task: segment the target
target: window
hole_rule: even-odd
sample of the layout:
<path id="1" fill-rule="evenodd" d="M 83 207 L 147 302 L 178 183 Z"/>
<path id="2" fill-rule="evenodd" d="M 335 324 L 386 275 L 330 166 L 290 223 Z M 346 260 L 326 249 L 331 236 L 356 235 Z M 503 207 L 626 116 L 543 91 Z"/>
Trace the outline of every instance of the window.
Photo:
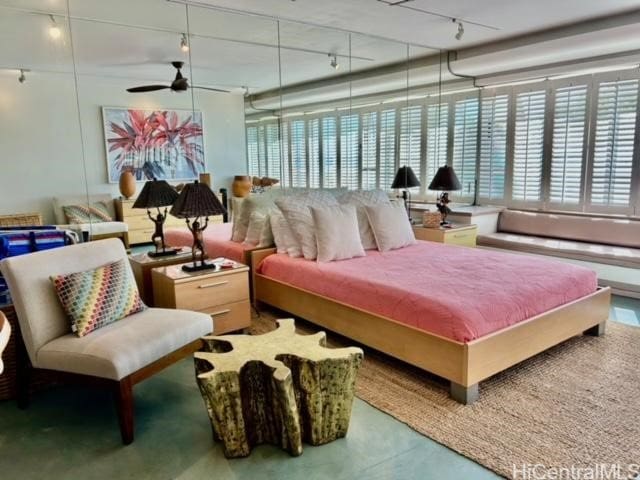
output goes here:
<path id="1" fill-rule="evenodd" d="M 267 145 L 266 149 L 267 155 L 267 169 L 266 174 L 270 177 L 280 179 L 281 177 L 281 165 L 285 160 L 281 155 L 280 127 L 278 123 L 270 123 L 266 125 L 266 137 Z"/>
<path id="2" fill-rule="evenodd" d="M 462 185 L 462 191 L 457 195 L 464 197 L 473 197 L 475 192 L 476 169 L 478 122 L 478 100 L 475 98 L 457 101 L 455 104 L 455 110 L 453 154 L 453 167 Z"/>
<path id="3" fill-rule="evenodd" d="M 358 159 L 359 147 L 359 114 L 352 114 L 340 117 L 340 186 L 352 189 L 358 189 L 358 173 L 359 163 Z"/>
<path id="4" fill-rule="evenodd" d="M 303 120 L 293 120 L 291 123 L 291 187 L 307 187 L 307 171 L 306 152 L 305 121 Z"/>
<path id="5" fill-rule="evenodd" d="M 282 185 L 286 187 L 291 186 L 291 160 L 290 155 L 291 151 L 289 139 L 290 137 L 289 128 L 290 126 L 288 122 L 282 122 L 281 133 L 282 131 L 282 137 L 280 147 L 282 151 L 282 168 L 283 168 L 281 181 Z"/>
<path id="6" fill-rule="evenodd" d="M 577 205 L 581 203 L 582 184 L 585 143 L 587 96 L 587 85 L 579 85 L 560 88 L 556 89 L 554 119 L 552 137 L 551 166 L 549 196 L 549 202 L 556 204 L 562 204 Z"/>
<path id="7" fill-rule="evenodd" d="M 500 95 L 482 99 L 480 135 L 479 170 L 479 197 L 488 200 L 502 200 L 504 196 L 506 160 L 508 105 L 509 99 L 508 95 Z"/>
<path id="8" fill-rule="evenodd" d="M 320 188 L 320 170 L 321 166 L 320 157 L 320 119 L 312 119 L 308 121 L 308 140 L 309 162 L 309 188 Z"/>
<path id="9" fill-rule="evenodd" d="M 543 159 L 545 108 L 546 90 L 518 93 L 516 100 L 516 108 L 512 187 L 512 199 L 517 201 L 536 202 L 541 200 Z"/>
<path id="10" fill-rule="evenodd" d="M 400 110 L 400 119 L 399 160 L 400 166 L 410 166 L 419 180 L 421 176 L 421 144 L 422 122 L 422 106 L 413 106 L 405 107 Z"/>
<path id="11" fill-rule="evenodd" d="M 361 188 L 366 190 L 376 188 L 377 184 L 377 149 L 376 145 L 377 141 L 377 112 L 368 112 L 362 114 L 362 166 L 361 170 L 362 174 L 362 181 Z"/>
<path id="12" fill-rule="evenodd" d="M 426 159 L 426 177 L 427 187 L 435 175 L 439 167 L 447 164 L 448 117 L 448 104 L 443 103 L 428 105 L 427 110 L 427 131 L 426 140 L 427 144 Z"/>
<path id="13" fill-rule="evenodd" d="M 380 164 L 380 178 L 379 185 L 380 189 L 389 190 L 392 183 L 397 169 L 396 160 L 396 109 L 380 111 L 380 144 L 379 148 Z"/>
<path id="14" fill-rule="evenodd" d="M 638 103 L 638 79 L 600 83 L 599 87 L 595 125 L 595 136 L 592 157 L 592 168 L 590 200 L 592 205 L 612 207 L 622 207 L 629 206 L 630 202 L 634 149 L 635 128 Z"/>
<path id="15" fill-rule="evenodd" d="M 259 175 L 259 158 L 258 135 L 258 126 L 253 126 L 246 129 L 247 141 L 247 149 L 248 171 L 250 175 Z"/>
<path id="16" fill-rule="evenodd" d="M 324 188 L 333 188 L 337 187 L 337 144 L 336 117 L 324 117 L 321 122 L 322 130 L 322 174 L 323 180 L 322 184 Z"/>

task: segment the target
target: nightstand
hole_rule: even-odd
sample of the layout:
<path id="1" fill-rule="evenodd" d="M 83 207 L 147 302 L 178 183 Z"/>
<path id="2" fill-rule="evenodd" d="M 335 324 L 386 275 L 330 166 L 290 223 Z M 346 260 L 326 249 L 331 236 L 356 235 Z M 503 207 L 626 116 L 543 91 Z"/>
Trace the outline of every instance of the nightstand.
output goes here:
<path id="1" fill-rule="evenodd" d="M 174 265 L 151 269 L 155 305 L 159 307 L 192 310 L 210 314 L 214 322 L 214 329 L 213 333 L 217 335 L 250 327 L 251 319 L 249 292 L 249 267 L 236 262 L 234 268 L 194 272 L 186 272 L 181 269 L 181 265 Z"/>
<path id="2" fill-rule="evenodd" d="M 476 247 L 477 225 L 452 225 L 451 228 L 430 228 L 414 225 L 413 230 L 417 240 L 421 240 L 472 247 Z"/>
<path id="3" fill-rule="evenodd" d="M 155 306 L 153 292 L 151 270 L 154 268 L 184 263 L 191 259 L 191 248 L 185 247 L 179 253 L 172 255 L 156 257 L 152 257 L 145 253 L 129 255 L 129 259 L 142 300 L 149 306 Z M 153 247 L 148 250 L 152 251 Z"/>

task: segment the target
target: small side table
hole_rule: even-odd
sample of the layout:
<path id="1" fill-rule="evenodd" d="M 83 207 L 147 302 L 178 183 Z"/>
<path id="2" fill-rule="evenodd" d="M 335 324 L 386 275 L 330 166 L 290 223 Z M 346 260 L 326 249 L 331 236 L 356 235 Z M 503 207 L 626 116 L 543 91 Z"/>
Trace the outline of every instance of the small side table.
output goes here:
<path id="1" fill-rule="evenodd" d="M 155 306 L 153 292 L 151 270 L 154 268 L 184 263 L 191 258 L 191 248 L 184 248 L 182 251 L 175 255 L 160 257 L 152 257 L 145 253 L 129 255 L 129 259 L 141 297 L 147 306 Z"/>
<path id="2" fill-rule="evenodd" d="M 181 265 L 174 265 L 151 269 L 155 304 L 157 307 L 185 309 L 202 312 L 211 315 L 214 325 L 213 333 L 217 335 L 243 329 L 249 327 L 251 323 L 249 288 L 249 268 L 242 264 L 235 262 L 233 268 L 195 272 L 186 272 L 182 270 Z"/>
<path id="3" fill-rule="evenodd" d="M 472 247 L 476 247 L 477 225 L 452 225 L 451 228 L 430 228 L 414 225 L 413 230 L 417 240 L 421 240 Z"/>

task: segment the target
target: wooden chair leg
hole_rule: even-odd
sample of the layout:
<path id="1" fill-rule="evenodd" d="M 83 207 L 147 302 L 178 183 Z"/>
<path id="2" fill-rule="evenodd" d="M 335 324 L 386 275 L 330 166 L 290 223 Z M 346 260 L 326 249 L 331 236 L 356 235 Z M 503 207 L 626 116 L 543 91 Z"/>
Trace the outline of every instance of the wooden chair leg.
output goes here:
<path id="1" fill-rule="evenodd" d="M 134 439 L 134 405 L 132 385 L 130 377 L 126 377 L 114 385 L 114 395 L 122 439 L 123 445 L 128 445 L 132 443 Z"/>

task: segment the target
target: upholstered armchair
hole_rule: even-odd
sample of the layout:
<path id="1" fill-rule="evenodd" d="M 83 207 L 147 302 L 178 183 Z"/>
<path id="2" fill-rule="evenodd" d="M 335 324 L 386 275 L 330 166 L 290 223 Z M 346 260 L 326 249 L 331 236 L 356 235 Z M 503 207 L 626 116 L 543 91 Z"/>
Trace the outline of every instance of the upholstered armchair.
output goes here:
<path id="1" fill-rule="evenodd" d="M 63 381 L 70 380 L 108 388 L 114 393 L 123 443 L 130 444 L 134 439 L 133 386 L 198 349 L 201 344 L 200 338 L 213 331 L 212 317 L 204 314 L 190 311 L 149 308 L 96 330 L 83 337 L 71 333 L 70 323 L 58 299 L 49 277 L 94 269 L 127 258 L 122 242 L 116 239 L 109 239 L 8 258 L 0 262 L 0 269 L 4 275 L 11 293 L 28 356 L 31 366 L 18 368 L 18 401 L 23 407 L 28 404 L 29 378 L 33 368 L 47 375 L 54 375 Z M 128 273 L 132 274 L 127 262 Z"/>
<path id="2" fill-rule="evenodd" d="M 0 374 L 2 374 L 4 369 L 2 358 L 2 354 L 8 343 L 11 333 L 11 327 L 9 322 L 6 318 L 4 314 L 0 311 Z"/>

